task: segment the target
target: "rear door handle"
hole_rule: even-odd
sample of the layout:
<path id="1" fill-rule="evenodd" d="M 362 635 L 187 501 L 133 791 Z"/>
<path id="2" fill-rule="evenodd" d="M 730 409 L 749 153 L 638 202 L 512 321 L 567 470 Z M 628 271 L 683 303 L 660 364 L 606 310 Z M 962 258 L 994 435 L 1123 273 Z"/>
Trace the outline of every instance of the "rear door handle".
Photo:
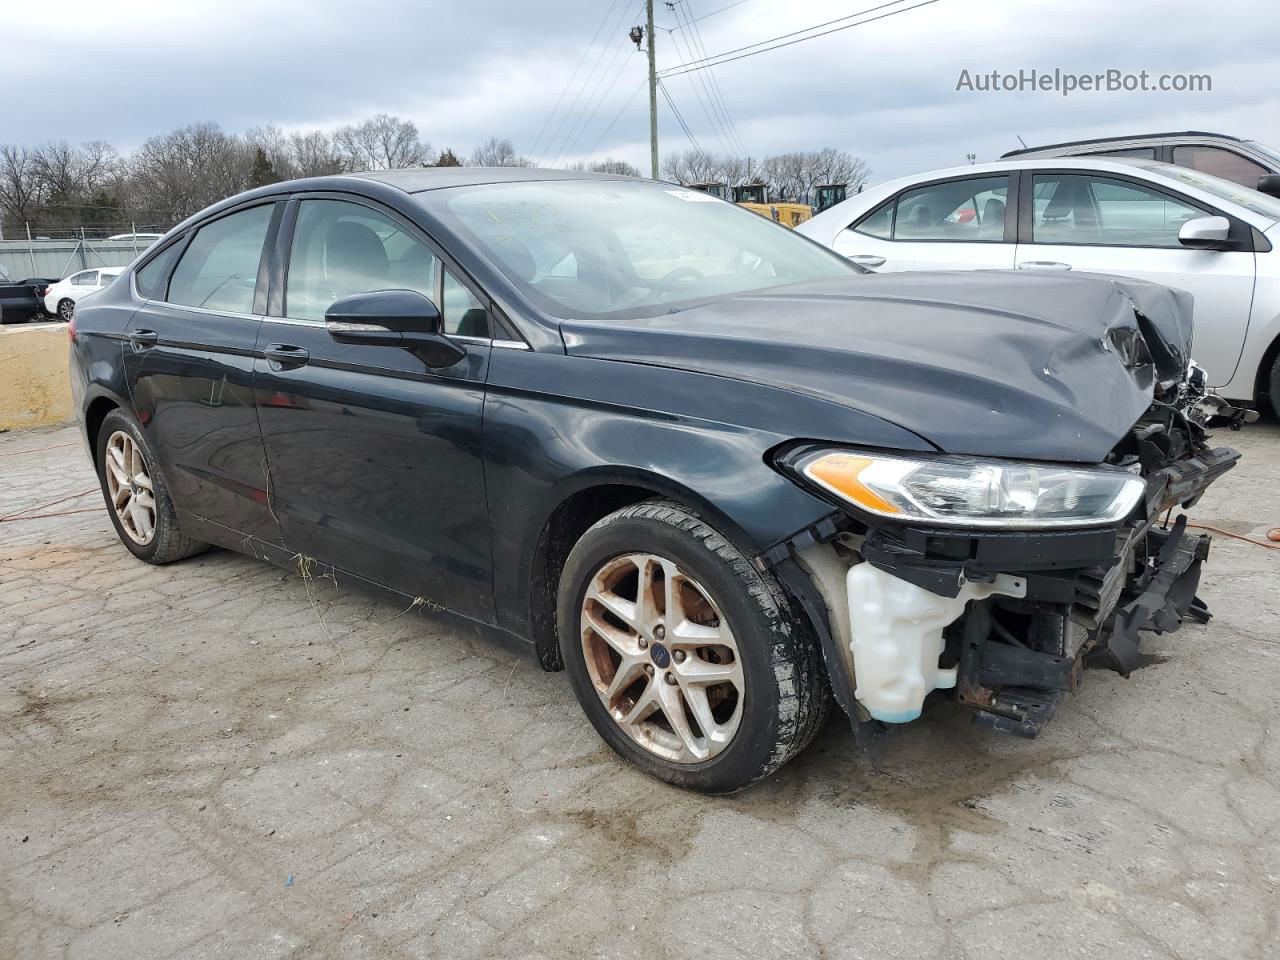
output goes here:
<path id="1" fill-rule="evenodd" d="M 1053 261 L 1024 261 L 1017 264 L 1018 269 L 1036 269 L 1066 271 L 1072 269 L 1071 265 L 1066 263 Z"/>
<path id="2" fill-rule="evenodd" d="M 294 345 L 274 343 L 268 346 L 264 351 L 264 356 L 270 361 L 282 367 L 295 367 L 305 365 L 309 359 L 309 351 L 304 348 Z"/>
<path id="3" fill-rule="evenodd" d="M 127 339 L 138 349 L 153 347 L 158 343 L 159 337 L 156 331 L 148 329 L 137 329 L 127 333 Z"/>
<path id="4" fill-rule="evenodd" d="M 874 268 L 882 266 L 886 262 L 886 258 L 875 255 L 852 255 L 847 259 L 856 264 L 868 268 Z"/>

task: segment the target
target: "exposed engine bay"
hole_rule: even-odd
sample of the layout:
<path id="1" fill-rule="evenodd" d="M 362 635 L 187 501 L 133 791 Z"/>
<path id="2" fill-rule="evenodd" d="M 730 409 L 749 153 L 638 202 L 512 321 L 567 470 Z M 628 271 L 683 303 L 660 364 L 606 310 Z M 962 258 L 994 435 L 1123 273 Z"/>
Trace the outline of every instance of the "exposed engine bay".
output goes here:
<path id="1" fill-rule="evenodd" d="M 1208 426 L 1238 428 L 1257 414 L 1232 407 L 1205 389 L 1203 372 L 1190 359 L 1190 302 L 1175 291 L 1141 285 L 1124 289 L 1130 316 L 1106 326 L 1104 349 L 1114 350 L 1151 399 L 1145 411 L 1118 439 L 1099 467 L 1142 480 L 1141 493 L 1117 522 L 1055 528 L 992 523 L 966 528 L 965 522 L 904 522 L 847 509 L 781 543 L 762 557 L 796 591 L 815 584 L 832 642 L 825 645 L 834 694 L 856 723 L 898 724 L 917 718 L 933 691 L 947 691 L 974 710 L 975 723 L 1025 737 L 1038 736 L 1066 695 L 1079 685 L 1083 668 L 1107 668 L 1127 676 L 1143 663 L 1139 633 L 1176 631 L 1188 618 L 1204 624 L 1212 616 L 1196 593 L 1212 538 L 1189 530 L 1185 513 L 1172 518 L 1174 508 L 1191 508 L 1211 483 L 1237 463 L 1237 451 L 1209 443 Z M 821 480 L 810 466 L 816 454 L 800 449 L 783 462 Z"/>

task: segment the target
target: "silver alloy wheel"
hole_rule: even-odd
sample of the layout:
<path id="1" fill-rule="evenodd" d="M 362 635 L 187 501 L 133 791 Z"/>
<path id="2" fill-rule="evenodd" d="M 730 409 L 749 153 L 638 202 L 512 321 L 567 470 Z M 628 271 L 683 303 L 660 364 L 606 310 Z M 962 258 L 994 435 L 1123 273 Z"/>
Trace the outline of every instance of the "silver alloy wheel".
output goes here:
<path id="1" fill-rule="evenodd" d="M 143 547 L 152 541 L 156 528 L 156 507 L 153 487 L 141 449 L 129 433 L 117 430 L 109 439 L 106 448 L 106 479 L 109 497 L 121 526 L 129 537 Z"/>
<path id="2" fill-rule="evenodd" d="M 707 591 L 670 560 L 651 554 L 630 554 L 610 559 L 597 570 L 586 589 L 580 621 L 584 657 L 590 679 L 610 716 L 633 741 L 660 758 L 679 763 L 698 763 L 716 756 L 731 743 L 742 718 L 745 684 L 736 641 L 728 623 Z"/>
<path id="3" fill-rule="evenodd" d="M 70 322 L 74 316 L 74 302 L 68 299 L 63 299 L 58 306 L 58 316 L 65 322 Z"/>

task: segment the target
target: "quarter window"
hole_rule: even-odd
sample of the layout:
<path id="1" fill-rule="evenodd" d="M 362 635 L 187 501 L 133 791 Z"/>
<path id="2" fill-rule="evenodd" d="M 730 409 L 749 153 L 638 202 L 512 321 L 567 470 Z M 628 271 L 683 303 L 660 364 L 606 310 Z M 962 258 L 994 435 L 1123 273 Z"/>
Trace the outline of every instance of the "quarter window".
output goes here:
<path id="1" fill-rule="evenodd" d="M 165 281 L 181 247 L 181 241 L 173 243 L 163 251 L 152 259 L 135 273 L 135 282 L 139 293 L 146 299 L 163 299 Z"/>
<path id="2" fill-rule="evenodd" d="M 300 206 L 292 246 L 286 286 L 286 314 L 291 318 L 320 321 L 334 301 L 357 294 L 388 289 L 406 289 L 421 293 L 441 308 L 444 332 L 487 337 L 487 315 L 478 300 L 444 268 L 430 248 L 386 216 L 364 205 L 338 200 L 304 200 Z"/>
<path id="3" fill-rule="evenodd" d="M 1207 146 L 1175 146 L 1173 153 L 1173 163 L 1225 179 L 1256 190 L 1259 178 L 1269 172 L 1266 168 L 1230 150 Z"/>
<path id="4" fill-rule="evenodd" d="M 223 217 L 199 229 L 191 241 L 174 271 L 169 287 L 168 302 L 231 313 L 252 314 L 257 275 L 272 209 L 272 204 L 264 204 Z"/>
<path id="5" fill-rule="evenodd" d="M 908 241 L 1003 242 L 1008 193 L 1008 176 L 967 178 L 932 184 L 905 192 L 876 210 L 854 226 L 855 231 L 884 239 Z"/>
<path id="6" fill-rule="evenodd" d="M 1203 211 L 1158 192 L 1129 182 L 1087 175 L 1036 175 L 1034 181 L 1033 243 L 1180 248 L 1178 234 L 1183 222 L 1204 215 Z"/>

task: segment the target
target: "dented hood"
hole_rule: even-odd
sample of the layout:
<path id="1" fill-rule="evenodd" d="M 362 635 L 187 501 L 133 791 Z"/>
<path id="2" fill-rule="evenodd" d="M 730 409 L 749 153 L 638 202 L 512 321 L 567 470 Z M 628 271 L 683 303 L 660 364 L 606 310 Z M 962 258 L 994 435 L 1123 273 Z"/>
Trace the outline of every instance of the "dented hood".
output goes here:
<path id="1" fill-rule="evenodd" d="M 954 454 L 1097 463 L 1101 461 L 1150 405 L 1156 385 L 1176 382 L 1187 368 L 1192 332 L 1192 296 L 1160 285 L 1099 275 L 996 271 L 872 275 L 788 286 L 729 298 L 653 318 L 615 322 L 564 321 L 561 328 L 569 354 L 657 365 L 757 382 L 826 399 L 889 420 Z M 857 443 L 859 438 L 832 436 L 822 422 L 813 423 L 810 439 Z"/>

